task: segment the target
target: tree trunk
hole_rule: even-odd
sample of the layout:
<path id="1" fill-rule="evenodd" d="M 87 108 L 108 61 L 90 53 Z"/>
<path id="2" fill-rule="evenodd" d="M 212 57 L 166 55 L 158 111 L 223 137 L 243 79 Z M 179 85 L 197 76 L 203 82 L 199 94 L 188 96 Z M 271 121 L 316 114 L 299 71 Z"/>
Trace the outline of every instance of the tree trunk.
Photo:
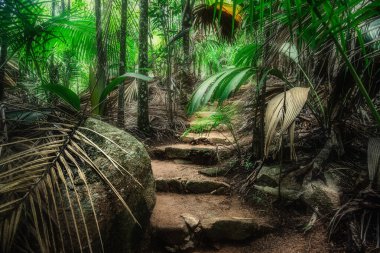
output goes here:
<path id="1" fill-rule="evenodd" d="M 55 17 L 56 15 L 56 0 L 52 0 L 52 4 L 51 2 L 52 6 L 51 8 L 52 8 L 51 12 L 52 10 L 52 17 Z"/>
<path id="2" fill-rule="evenodd" d="M 183 36 L 183 43 L 184 63 L 184 69 L 187 75 L 188 74 L 190 73 L 191 60 L 190 51 L 190 30 L 192 22 L 192 0 L 184 0 L 183 12 L 182 21 L 182 31 L 186 31 L 185 32 Z"/>
<path id="3" fill-rule="evenodd" d="M 1 40 L 0 59 L 0 100 L 1 102 L 4 98 L 4 91 L 6 79 L 5 80 L 6 73 L 5 73 L 7 57 L 8 53 L 7 51 L 8 47 L 5 37 Z"/>
<path id="4" fill-rule="evenodd" d="M 71 0 L 68 0 L 67 6 L 67 10 L 69 10 L 70 12 L 71 6 Z"/>
<path id="5" fill-rule="evenodd" d="M 167 96 L 168 102 L 167 100 L 168 119 L 169 123 L 169 127 L 172 128 L 174 127 L 173 105 L 173 98 L 172 79 L 172 74 L 171 76 L 172 70 L 172 49 L 171 45 L 169 45 L 167 51 L 168 49 L 167 64 L 167 69 L 166 82 Z"/>
<path id="6" fill-rule="evenodd" d="M 148 15 L 148 4 L 149 0 L 140 0 L 140 9 L 139 32 L 139 73 L 144 75 L 148 75 L 147 67 L 148 69 L 148 32 L 149 34 L 148 25 L 149 18 Z M 151 132 L 149 120 L 149 95 L 148 86 L 147 82 L 139 80 L 138 83 L 138 129 L 145 133 L 148 134 Z"/>
<path id="7" fill-rule="evenodd" d="M 6 82 L 6 66 L 8 54 L 8 42 L 7 40 L 9 36 L 5 33 L 0 39 L 0 103 L 4 98 L 4 94 Z M 5 19 L 9 18 L 9 10 L 7 10 L 7 1 L 2 1 L 4 2 L 0 2 L 0 7 L 4 10 L 5 14 Z M 5 31 L 7 31 L 7 27 L 3 27 Z"/>
<path id="8" fill-rule="evenodd" d="M 123 75 L 125 73 L 126 69 L 126 39 L 127 33 L 126 35 L 127 15 L 128 1 L 126 0 L 122 0 L 121 5 L 121 18 L 120 39 L 120 52 L 119 71 L 119 75 Z M 118 95 L 118 117 L 117 115 L 118 126 L 122 128 L 124 127 L 124 123 L 125 119 L 124 115 L 125 103 L 124 98 L 125 88 L 124 83 L 119 86 Z"/>
<path id="9" fill-rule="evenodd" d="M 96 105 L 99 101 L 101 92 L 103 91 L 106 85 L 107 69 L 107 59 L 106 52 L 103 41 L 102 20 L 102 12 L 101 7 L 102 9 L 102 0 L 95 0 L 95 6 L 96 28 L 96 38 L 97 54 L 96 61 L 97 59 L 96 68 L 96 81 L 95 88 L 91 92 L 92 101 L 96 103 L 93 104 L 94 114 L 102 114 L 104 107 L 104 102 L 98 106 Z"/>
<path id="10" fill-rule="evenodd" d="M 66 9 L 65 4 L 65 0 L 61 0 L 61 12 L 63 13 L 65 10 Z"/>

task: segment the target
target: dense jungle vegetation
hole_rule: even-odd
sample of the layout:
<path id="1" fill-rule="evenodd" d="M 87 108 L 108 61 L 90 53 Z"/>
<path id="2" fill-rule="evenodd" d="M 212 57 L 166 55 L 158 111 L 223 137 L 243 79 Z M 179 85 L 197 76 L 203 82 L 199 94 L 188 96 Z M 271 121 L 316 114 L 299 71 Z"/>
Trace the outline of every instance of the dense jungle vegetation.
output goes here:
<path id="1" fill-rule="evenodd" d="M 327 227 L 325 234 L 338 252 L 379 252 L 380 245 L 380 1 L 372 0 L 100 0 L 0 0 L 0 252 L 113 252 L 112 235 L 104 230 L 102 223 L 107 212 L 100 212 L 112 194 L 134 223 L 144 230 L 148 225 L 140 221 L 146 213 L 136 211 L 130 202 L 136 191 L 147 189 L 145 181 L 151 177 L 139 175 L 138 169 L 145 164 L 145 151 L 126 145 L 116 127 L 135 137 L 149 149 L 160 144 L 172 144 L 185 139 L 190 134 L 204 134 L 221 129 L 231 135 L 229 158 L 220 164 L 227 167 L 229 177 L 234 179 L 236 191 L 243 198 L 258 200 L 260 195 L 271 196 L 273 208 L 299 208 L 292 200 L 305 199 L 306 185 L 317 181 L 326 184 L 337 181 L 339 204 L 330 210 L 324 204 L 313 206 L 306 200 L 307 208 L 312 218 L 306 230 L 312 229 L 316 219 Z M 266 165 L 279 167 L 278 186 L 259 185 L 257 181 Z M 109 195 L 97 194 L 93 186 L 100 181 L 107 189 Z M 200 113 L 212 111 L 211 116 L 191 120 Z M 289 181 L 297 182 L 297 187 L 287 191 Z M 128 179 L 128 185 L 119 183 L 120 175 Z M 113 130 L 105 130 L 104 122 L 114 126 Z M 141 164 L 129 161 L 141 156 Z M 190 140 L 193 145 L 205 139 Z M 109 146 L 115 146 L 118 151 L 109 151 Z M 311 189 L 313 194 L 324 195 Z"/>

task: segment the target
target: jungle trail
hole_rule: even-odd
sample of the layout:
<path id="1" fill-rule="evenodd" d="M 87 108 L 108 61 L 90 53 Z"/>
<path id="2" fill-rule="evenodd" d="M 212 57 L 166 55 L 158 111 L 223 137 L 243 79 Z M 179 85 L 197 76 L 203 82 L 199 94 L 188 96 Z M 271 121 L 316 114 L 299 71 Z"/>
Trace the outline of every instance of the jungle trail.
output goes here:
<path id="1" fill-rule="evenodd" d="M 96 252 L 155 253 L 172 252 L 217 253 L 380 252 L 380 2 L 371 0 L 127 0 L 0 0 L 0 252 Z"/>

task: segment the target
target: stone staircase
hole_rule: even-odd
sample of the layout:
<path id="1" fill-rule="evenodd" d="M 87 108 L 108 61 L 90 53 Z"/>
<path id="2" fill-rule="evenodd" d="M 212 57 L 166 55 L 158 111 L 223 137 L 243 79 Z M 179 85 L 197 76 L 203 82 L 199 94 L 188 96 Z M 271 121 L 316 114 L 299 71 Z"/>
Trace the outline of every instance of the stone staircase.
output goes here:
<path id="1" fill-rule="evenodd" d="M 152 240 L 157 252 L 218 252 L 214 245 L 222 242 L 237 243 L 255 238 L 270 232 L 273 228 L 270 220 L 264 213 L 254 210 L 243 204 L 237 196 L 233 194 L 231 187 L 224 171 L 218 167 L 220 161 L 233 155 L 234 149 L 217 144 L 226 142 L 230 136 L 225 133 L 211 132 L 212 141 L 206 136 L 192 135 L 193 140 L 199 138 L 206 138 L 210 144 L 190 145 L 189 141 L 177 144 L 156 147 L 150 150 L 153 171 L 156 181 L 157 198 L 156 205 L 151 218 Z M 239 250 L 229 252 L 244 252 Z"/>

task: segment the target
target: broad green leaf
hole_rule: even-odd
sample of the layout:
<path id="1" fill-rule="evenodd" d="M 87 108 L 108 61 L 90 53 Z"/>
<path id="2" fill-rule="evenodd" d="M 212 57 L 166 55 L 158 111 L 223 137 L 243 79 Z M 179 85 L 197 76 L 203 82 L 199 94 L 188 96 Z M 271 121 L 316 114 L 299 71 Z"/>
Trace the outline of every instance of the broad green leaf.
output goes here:
<path id="1" fill-rule="evenodd" d="M 189 105 L 187 111 L 190 115 L 194 113 L 201 105 L 204 100 L 204 96 L 206 92 L 210 85 L 216 81 L 219 77 L 225 73 L 221 72 L 214 75 L 207 79 L 202 83 L 201 83 L 193 94 Z"/>
<path id="2" fill-rule="evenodd" d="M 113 90 L 114 90 L 128 78 L 132 78 L 139 79 L 143 81 L 147 81 L 147 82 L 152 80 L 152 78 L 148 77 L 148 76 L 136 73 L 125 73 L 125 74 L 120 76 L 116 78 L 106 86 L 101 95 L 99 101 L 99 103 L 102 103 Z"/>
<path id="3" fill-rule="evenodd" d="M 61 85 L 58 85 L 46 84 L 41 86 L 41 89 L 48 91 L 53 93 L 62 99 L 74 108 L 79 111 L 80 109 L 80 99 L 78 95 L 68 88 Z"/>

